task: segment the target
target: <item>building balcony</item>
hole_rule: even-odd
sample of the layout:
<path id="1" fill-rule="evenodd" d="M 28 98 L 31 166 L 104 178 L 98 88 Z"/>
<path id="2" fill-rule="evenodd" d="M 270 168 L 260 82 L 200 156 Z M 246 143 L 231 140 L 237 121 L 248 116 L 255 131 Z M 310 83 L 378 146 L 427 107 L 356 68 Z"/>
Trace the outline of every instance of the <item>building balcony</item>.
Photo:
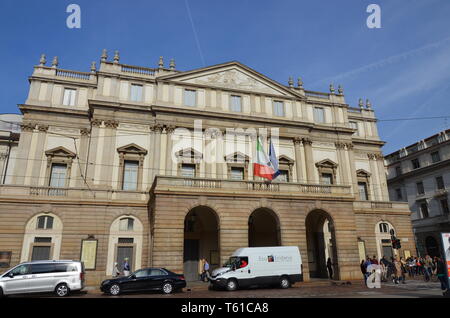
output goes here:
<path id="1" fill-rule="evenodd" d="M 41 187 L 21 185 L 0 185 L 0 198 L 4 199 L 13 200 L 17 199 L 25 201 L 38 200 L 67 201 L 76 201 L 115 202 L 135 202 L 146 203 L 149 198 L 148 192 L 144 191 L 128 191 L 108 189 L 93 189 L 72 187 L 68 188 L 62 187 Z"/>
<path id="2" fill-rule="evenodd" d="M 288 182 L 284 183 L 280 182 L 274 182 L 270 183 L 262 181 L 240 180 L 211 179 L 203 178 L 192 178 L 172 176 L 157 176 L 150 192 L 159 194 L 166 193 L 172 193 L 206 195 L 235 196 L 268 197 L 293 198 L 309 198 L 318 199 L 322 198 L 340 200 L 355 200 L 350 186 L 296 183 Z"/>

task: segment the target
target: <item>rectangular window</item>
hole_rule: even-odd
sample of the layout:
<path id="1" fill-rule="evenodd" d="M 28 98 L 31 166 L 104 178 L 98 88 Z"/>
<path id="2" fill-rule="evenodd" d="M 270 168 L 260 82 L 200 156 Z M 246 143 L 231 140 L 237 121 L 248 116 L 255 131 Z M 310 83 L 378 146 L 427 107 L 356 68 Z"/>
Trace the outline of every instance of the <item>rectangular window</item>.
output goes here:
<path id="1" fill-rule="evenodd" d="M 231 179 L 234 180 L 244 180 L 244 168 L 238 167 L 232 167 L 231 170 Z"/>
<path id="2" fill-rule="evenodd" d="M 32 272 L 32 274 L 43 274 L 55 272 L 55 266 L 54 264 L 44 263 L 42 264 L 32 264 L 31 268 Z"/>
<path id="3" fill-rule="evenodd" d="M 442 190 L 446 189 L 445 188 L 445 186 L 444 181 L 442 176 L 438 176 L 437 178 L 436 176 L 436 181 L 437 189 Z"/>
<path id="4" fill-rule="evenodd" d="M 284 103 L 281 101 L 274 101 L 273 104 L 273 114 L 276 116 L 280 117 L 284 117 L 285 115 L 284 107 Z"/>
<path id="5" fill-rule="evenodd" d="M 51 239 L 52 241 L 51 237 L 35 237 L 34 242 L 37 243 L 51 243 Z"/>
<path id="6" fill-rule="evenodd" d="M 181 174 L 183 177 L 194 178 L 195 176 L 195 168 L 196 170 L 195 164 L 182 164 L 181 170 Z"/>
<path id="7" fill-rule="evenodd" d="M 426 204 L 425 202 L 420 204 L 420 208 L 422 216 L 422 218 L 428 218 L 429 216 L 428 208 L 427 203 Z"/>
<path id="8" fill-rule="evenodd" d="M 449 207 L 448 204 L 448 200 L 446 199 L 441 199 L 440 201 L 443 214 L 447 215 L 448 214 L 450 213 Z"/>
<path id="9" fill-rule="evenodd" d="M 141 102 L 142 100 L 142 96 L 143 86 L 141 85 L 132 84 L 131 87 L 131 101 Z"/>
<path id="10" fill-rule="evenodd" d="M 230 104 L 230 110 L 234 112 L 242 112 L 241 97 L 242 96 L 231 95 Z"/>
<path id="11" fill-rule="evenodd" d="M 417 184 L 416 182 L 417 190 L 417 194 L 421 195 L 424 194 L 424 189 L 423 182 L 418 182 Z"/>
<path id="12" fill-rule="evenodd" d="M 396 172 L 396 176 L 399 177 L 402 173 L 401 166 L 397 166 L 395 169 Z"/>
<path id="13" fill-rule="evenodd" d="M 58 188 L 65 187 L 66 185 L 66 177 L 67 165 L 65 164 L 52 164 L 50 179 L 49 184 L 50 187 Z"/>
<path id="14" fill-rule="evenodd" d="M 401 189 L 396 189 L 396 199 L 400 201 L 401 200 L 403 200 L 402 193 Z"/>
<path id="15" fill-rule="evenodd" d="M 314 121 L 318 123 L 325 123 L 325 112 L 324 108 L 318 107 L 314 107 Z"/>
<path id="16" fill-rule="evenodd" d="M 363 201 L 368 200 L 368 195 L 367 186 L 366 182 L 358 182 L 358 186 L 360 199 L 361 200 Z"/>
<path id="17" fill-rule="evenodd" d="M 11 251 L 3 252 L 5 251 L 0 251 L 0 268 L 8 268 L 10 267 L 11 259 L 12 252 Z"/>
<path id="18" fill-rule="evenodd" d="M 50 253 L 51 247 L 49 246 L 34 246 L 33 245 L 31 261 L 44 260 L 49 260 L 50 258 Z"/>
<path id="19" fill-rule="evenodd" d="M 420 163 L 418 159 L 418 158 L 411 160 L 411 164 L 412 162 L 413 169 L 417 169 L 420 168 Z"/>
<path id="20" fill-rule="evenodd" d="M 65 88 L 64 90 L 63 105 L 66 106 L 75 106 L 76 89 Z"/>
<path id="21" fill-rule="evenodd" d="M 356 130 L 354 134 L 355 135 L 359 136 L 357 135 L 359 135 L 358 127 L 358 123 L 353 121 L 350 121 L 349 124 L 350 124 L 350 128 L 354 129 Z"/>
<path id="22" fill-rule="evenodd" d="M 333 184 L 333 178 L 332 174 L 326 173 L 322 173 L 321 178 L 322 184 L 329 185 Z"/>
<path id="23" fill-rule="evenodd" d="M 137 190 L 137 181 L 139 165 L 139 162 L 135 161 L 125 161 L 124 164 L 123 186 L 122 189 L 124 190 L 133 191 Z"/>
<path id="24" fill-rule="evenodd" d="M 132 238 L 119 238 L 118 240 L 118 244 L 132 244 L 134 243 L 134 239 Z"/>
<path id="25" fill-rule="evenodd" d="M 133 231 L 134 225 L 134 219 L 130 218 L 123 218 L 125 219 L 121 219 L 119 225 L 119 230 L 122 231 Z"/>
<path id="26" fill-rule="evenodd" d="M 277 181 L 284 182 L 289 182 L 289 171 L 287 170 L 280 170 L 280 174 L 276 179 Z"/>
<path id="27" fill-rule="evenodd" d="M 432 153 L 431 154 L 432 162 L 435 163 L 441 161 L 439 152 L 437 151 Z"/>
<path id="28" fill-rule="evenodd" d="M 195 90 L 185 89 L 184 92 L 184 105 L 187 106 L 195 107 L 196 105 L 196 92 Z"/>

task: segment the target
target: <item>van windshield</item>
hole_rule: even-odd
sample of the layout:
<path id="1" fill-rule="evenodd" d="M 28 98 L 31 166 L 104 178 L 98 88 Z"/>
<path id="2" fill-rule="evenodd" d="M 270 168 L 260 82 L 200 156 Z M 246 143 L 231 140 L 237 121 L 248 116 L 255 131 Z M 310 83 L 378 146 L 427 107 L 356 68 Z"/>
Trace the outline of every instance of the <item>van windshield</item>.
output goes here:
<path id="1" fill-rule="evenodd" d="M 224 267 L 228 267 L 232 268 L 233 266 L 237 268 L 242 268 L 247 266 L 248 264 L 248 257 L 240 256 L 239 257 L 233 256 L 234 257 L 230 257 L 228 261 L 224 264 Z"/>

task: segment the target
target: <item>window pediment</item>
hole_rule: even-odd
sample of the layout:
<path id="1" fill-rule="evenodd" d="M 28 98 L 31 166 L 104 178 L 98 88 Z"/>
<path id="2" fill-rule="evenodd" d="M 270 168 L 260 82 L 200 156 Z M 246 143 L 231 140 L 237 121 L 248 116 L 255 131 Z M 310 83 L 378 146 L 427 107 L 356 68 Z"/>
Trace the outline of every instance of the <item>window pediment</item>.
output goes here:
<path id="1" fill-rule="evenodd" d="M 356 171 L 357 175 L 357 177 L 361 177 L 366 178 L 371 176 L 371 173 L 363 169 L 360 169 Z"/>
<path id="2" fill-rule="evenodd" d="M 194 159 L 199 160 L 197 159 L 202 159 L 203 156 L 202 153 L 201 153 L 196 150 L 192 148 L 185 148 L 175 153 L 177 158 L 188 159 Z"/>
<path id="3" fill-rule="evenodd" d="M 338 164 L 329 159 L 325 159 L 321 161 L 316 163 L 316 167 L 321 168 L 327 168 L 336 169 L 338 165 Z"/>
<path id="4" fill-rule="evenodd" d="M 249 161 L 249 156 L 246 155 L 240 152 L 235 152 L 224 157 L 226 162 L 229 163 L 248 163 Z"/>
<path id="5" fill-rule="evenodd" d="M 294 164 L 294 160 L 285 155 L 282 155 L 278 157 L 279 164 L 293 165 Z"/>
<path id="6" fill-rule="evenodd" d="M 45 155 L 48 157 L 61 157 L 72 158 L 76 157 L 76 154 L 73 152 L 69 150 L 64 147 L 60 146 L 61 147 L 58 147 L 45 151 Z"/>
<path id="7" fill-rule="evenodd" d="M 141 147 L 136 144 L 132 143 L 133 144 L 130 144 L 117 148 L 117 150 L 119 153 L 128 154 L 132 154 L 145 155 L 147 154 L 147 150 Z"/>

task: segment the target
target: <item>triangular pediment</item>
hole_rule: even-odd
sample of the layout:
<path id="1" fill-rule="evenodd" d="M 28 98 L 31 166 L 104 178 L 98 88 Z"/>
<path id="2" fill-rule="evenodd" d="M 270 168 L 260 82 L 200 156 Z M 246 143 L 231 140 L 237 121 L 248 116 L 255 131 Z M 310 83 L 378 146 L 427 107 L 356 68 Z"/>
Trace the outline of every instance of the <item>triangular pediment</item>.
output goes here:
<path id="1" fill-rule="evenodd" d="M 147 154 L 147 150 L 143 148 L 136 144 L 132 143 L 118 148 L 117 151 L 120 153 L 129 153 L 138 154 L 142 154 L 146 155 Z"/>
<path id="2" fill-rule="evenodd" d="M 293 164 L 294 162 L 294 160 L 285 155 L 282 155 L 278 157 L 279 164 Z"/>
<path id="3" fill-rule="evenodd" d="M 188 84 L 214 87 L 215 88 L 223 88 L 227 89 L 252 92 L 289 97 L 295 96 L 299 98 L 304 98 L 303 96 L 279 83 L 238 62 L 230 62 L 213 66 L 161 77 L 159 79 L 181 82 Z"/>
<path id="4" fill-rule="evenodd" d="M 371 173 L 363 169 L 360 169 L 356 171 L 358 177 L 359 176 L 364 177 L 368 177 L 372 174 Z"/>
<path id="5" fill-rule="evenodd" d="M 46 151 L 45 150 L 45 154 L 46 156 L 61 157 L 70 157 L 74 158 L 76 155 L 75 153 L 71 151 L 64 147 L 60 146 Z"/>
<path id="6" fill-rule="evenodd" d="M 335 168 L 339 165 L 338 164 L 329 159 L 325 159 L 321 161 L 316 163 L 316 167 L 324 167 Z"/>
<path id="7" fill-rule="evenodd" d="M 201 153 L 196 150 L 192 148 L 184 148 L 177 152 L 176 155 L 178 157 L 196 159 L 201 159 L 202 157 L 202 153 Z"/>
<path id="8" fill-rule="evenodd" d="M 249 161 L 249 156 L 246 155 L 240 152 L 235 152 L 226 156 L 225 157 L 225 161 L 229 163 L 244 163 Z"/>

